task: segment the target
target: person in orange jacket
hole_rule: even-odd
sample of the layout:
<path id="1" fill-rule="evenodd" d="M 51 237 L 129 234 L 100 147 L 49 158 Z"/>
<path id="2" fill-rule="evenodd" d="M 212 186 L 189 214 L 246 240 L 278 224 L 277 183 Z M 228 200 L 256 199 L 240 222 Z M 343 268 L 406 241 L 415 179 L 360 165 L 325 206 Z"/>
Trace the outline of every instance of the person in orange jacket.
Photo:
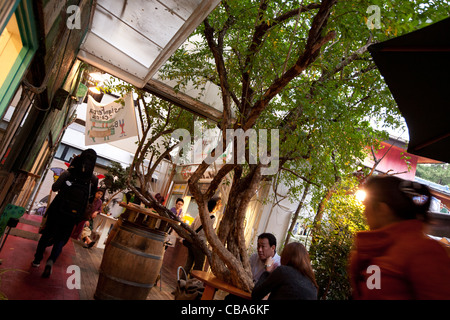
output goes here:
<path id="1" fill-rule="evenodd" d="M 375 176 L 368 179 L 364 188 L 366 192 L 366 197 L 364 201 L 366 219 L 371 231 L 364 231 L 357 233 L 350 261 L 350 277 L 354 299 L 373 300 L 385 299 L 394 300 L 437 300 L 450 299 L 450 257 L 441 243 L 428 237 L 423 230 L 431 198 L 430 190 L 425 186 L 416 182 L 408 181 L 392 176 Z"/>

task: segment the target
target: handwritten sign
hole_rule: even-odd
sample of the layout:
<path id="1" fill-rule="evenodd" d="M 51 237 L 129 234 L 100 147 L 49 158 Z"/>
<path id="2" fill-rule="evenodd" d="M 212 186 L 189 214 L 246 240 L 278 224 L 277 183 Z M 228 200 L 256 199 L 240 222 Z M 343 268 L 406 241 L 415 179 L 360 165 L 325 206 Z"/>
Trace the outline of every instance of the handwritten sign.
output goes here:
<path id="1" fill-rule="evenodd" d="M 98 104 L 90 95 L 88 98 L 86 121 L 85 146 L 89 145 L 106 143 L 139 135 L 138 132 L 132 94 L 129 93 L 124 96 L 108 104 L 104 105 Z"/>

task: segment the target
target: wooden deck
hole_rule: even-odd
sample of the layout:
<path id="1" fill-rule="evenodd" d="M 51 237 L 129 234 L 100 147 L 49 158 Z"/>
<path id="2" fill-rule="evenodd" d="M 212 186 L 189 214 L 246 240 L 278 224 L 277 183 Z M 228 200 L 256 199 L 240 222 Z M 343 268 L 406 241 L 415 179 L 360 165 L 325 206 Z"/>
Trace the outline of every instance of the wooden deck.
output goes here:
<path id="1" fill-rule="evenodd" d="M 83 248 L 83 242 L 71 238 L 70 241 L 73 246 L 75 253 L 72 257 L 68 257 L 68 265 L 72 264 L 80 267 L 81 277 L 81 287 L 79 291 L 79 300 L 94 300 L 94 294 L 96 290 L 99 274 L 99 270 L 103 255 L 104 250 L 94 247 L 89 249 Z M 173 247 L 169 247 L 165 252 L 161 272 L 161 279 L 148 295 L 147 300 L 174 300 L 172 293 L 175 289 L 177 281 L 177 269 L 180 265 L 184 266 L 187 258 L 187 248 L 183 246 L 181 242 L 176 241 Z M 38 241 L 40 236 L 38 232 L 42 217 L 34 215 L 25 214 L 20 220 L 18 227 L 11 230 L 10 237 L 8 245 L 15 237 Z M 37 245 L 32 242 L 26 242 L 26 249 L 30 252 L 28 256 L 32 256 Z M 25 297 L 29 300 L 29 295 L 17 294 L 18 299 Z M 63 295 L 55 299 L 65 299 Z M 14 268 L 25 268 L 23 267 L 14 265 Z M 19 259 L 15 259 L 16 262 L 19 263 Z M 42 283 L 38 282 L 37 287 Z M 3 285 L 8 282 L 4 281 Z M 27 259 L 27 266 L 29 262 Z"/>
<path id="2" fill-rule="evenodd" d="M 75 249 L 76 255 L 74 258 L 74 264 L 80 266 L 81 276 L 80 300 L 94 300 L 94 294 L 96 289 L 99 273 L 99 268 L 101 263 L 104 250 L 94 247 L 89 249 L 83 248 L 82 243 L 76 240 L 72 240 Z M 174 296 L 171 294 L 174 290 L 176 285 L 176 271 L 175 274 L 169 264 L 163 262 L 163 266 L 161 269 L 161 276 L 162 280 L 158 281 L 157 287 L 152 288 L 146 300 L 174 300 Z"/>

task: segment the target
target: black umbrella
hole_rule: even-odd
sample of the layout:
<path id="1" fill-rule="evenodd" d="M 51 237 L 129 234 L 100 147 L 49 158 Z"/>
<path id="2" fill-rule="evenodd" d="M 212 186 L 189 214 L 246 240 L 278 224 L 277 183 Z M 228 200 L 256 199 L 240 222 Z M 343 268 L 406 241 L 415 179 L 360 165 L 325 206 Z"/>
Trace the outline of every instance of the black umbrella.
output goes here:
<path id="1" fill-rule="evenodd" d="M 390 40 L 369 46 L 369 50 L 375 62 L 386 82 L 408 126 L 410 139 L 407 151 L 412 154 L 450 163 L 450 17 L 424 28 Z"/>

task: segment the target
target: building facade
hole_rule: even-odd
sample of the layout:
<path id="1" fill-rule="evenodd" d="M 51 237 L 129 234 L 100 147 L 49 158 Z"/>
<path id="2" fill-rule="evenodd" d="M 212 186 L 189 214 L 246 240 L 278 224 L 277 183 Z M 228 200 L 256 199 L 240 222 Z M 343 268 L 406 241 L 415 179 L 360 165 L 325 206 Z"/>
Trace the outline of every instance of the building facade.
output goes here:
<path id="1" fill-rule="evenodd" d="M 2 65 L 6 61 L 7 68 L 1 70 L 4 74 L 0 95 L 1 102 L 0 107 L 1 122 L 0 137 L 0 211 L 9 203 L 24 207 L 27 203 L 58 147 L 63 131 L 70 121 L 74 108 L 78 86 L 82 76 L 83 64 L 76 59 L 79 47 L 88 28 L 92 2 L 88 0 L 63 2 L 55 1 L 10 0 L 2 3 L 1 27 L 3 52 L 1 59 Z M 77 5 L 80 24 L 75 28 L 69 28 L 67 22 L 72 14 L 67 12 L 67 8 L 72 5 Z M 16 51 L 9 48 L 14 46 Z"/>

